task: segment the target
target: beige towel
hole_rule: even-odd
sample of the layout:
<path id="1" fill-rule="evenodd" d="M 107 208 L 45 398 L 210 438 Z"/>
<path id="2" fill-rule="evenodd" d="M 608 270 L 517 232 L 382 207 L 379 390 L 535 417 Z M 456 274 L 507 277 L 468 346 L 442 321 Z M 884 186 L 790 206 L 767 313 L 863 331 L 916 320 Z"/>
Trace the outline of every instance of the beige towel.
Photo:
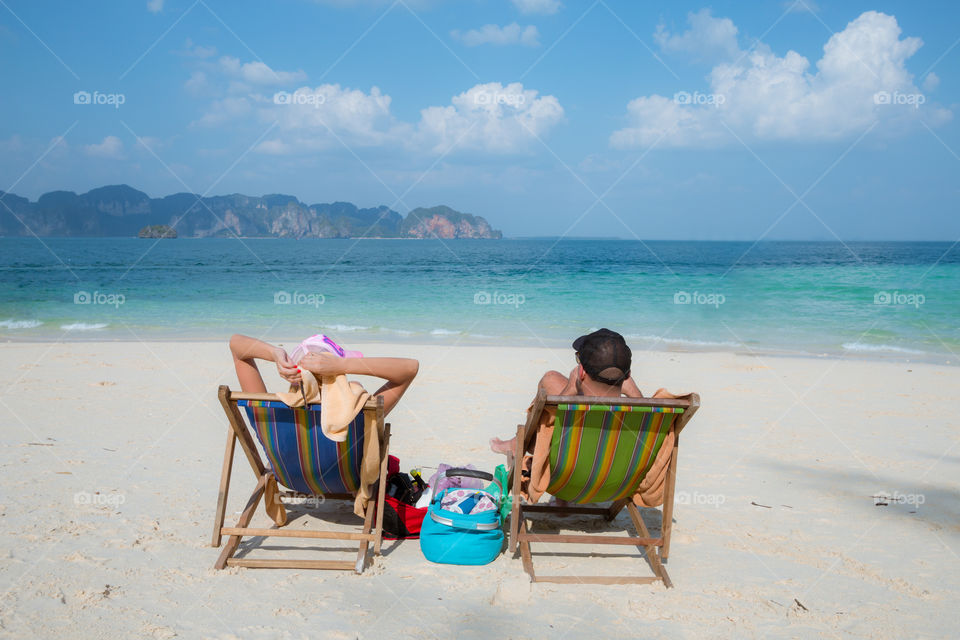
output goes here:
<path id="1" fill-rule="evenodd" d="M 319 385 L 313 373 L 304 369 L 301 373 L 303 384 L 303 394 L 298 385 L 292 385 L 289 392 L 276 394 L 281 401 L 292 407 L 302 407 L 304 394 L 309 404 L 320 403 L 322 397 L 321 428 L 325 436 L 334 441 L 343 442 L 347 436 L 347 427 L 360 412 L 369 397 L 369 393 L 359 383 L 348 381 L 345 375 L 331 376 L 323 376 Z M 367 420 L 364 424 L 364 446 L 361 457 L 360 486 L 355 502 L 355 514 L 364 518 L 366 507 L 372 495 L 372 487 L 377 481 L 379 474 L 382 425 L 377 424 L 375 420 Z"/>

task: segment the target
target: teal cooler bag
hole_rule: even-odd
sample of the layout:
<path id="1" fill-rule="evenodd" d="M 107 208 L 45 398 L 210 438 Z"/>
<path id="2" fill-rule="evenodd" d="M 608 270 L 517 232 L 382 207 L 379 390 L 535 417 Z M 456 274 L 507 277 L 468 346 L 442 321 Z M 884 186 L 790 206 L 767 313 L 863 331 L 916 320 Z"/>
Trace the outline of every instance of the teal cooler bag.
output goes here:
<path id="1" fill-rule="evenodd" d="M 495 483 L 487 489 L 472 489 L 448 488 L 433 496 L 420 531 L 420 547 L 423 554 L 429 561 L 442 564 L 467 565 L 483 565 L 493 561 L 502 551 L 504 544 L 504 536 L 500 514 L 502 488 L 497 480 L 489 473 L 467 469 L 449 469 L 446 473 L 447 477 L 459 476 L 477 478 Z M 476 513 L 461 513 L 465 505 L 475 506 L 482 502 L 487 507 L 491 501 L 495 507 Z M 444 498 L 457 500 L 461 495 L 466 497 L 457 504 L 444 508 Z"/>

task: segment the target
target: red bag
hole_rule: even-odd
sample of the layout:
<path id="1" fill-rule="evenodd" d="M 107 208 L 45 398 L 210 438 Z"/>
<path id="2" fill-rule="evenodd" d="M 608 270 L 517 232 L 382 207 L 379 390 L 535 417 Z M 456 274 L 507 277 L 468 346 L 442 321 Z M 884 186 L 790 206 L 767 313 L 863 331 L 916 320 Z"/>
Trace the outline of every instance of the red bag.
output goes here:
<path id="1" fill-rule="evenodd" d="M 428 511 L 428 507 L 418 509 L 389 496 L 385 496 L 385 506 L 383 516 L 383 538 L 388 540 L 409 539 L 418 539 L 420 534 L 423 519 Z"/>
<path id="2" fill-rule="evenodd" d="M 402 502 L 390 496 L 385 496 L 385 502 L 383 516 L 383 538 L 388 540 L 409 539 L 418 539 L 423 519 L 428 511 L 428 507 L 418 509 L 411 505 Z M 388 477 L 399 472 L 399 459 L 391 455 L 388 459 Z"/>

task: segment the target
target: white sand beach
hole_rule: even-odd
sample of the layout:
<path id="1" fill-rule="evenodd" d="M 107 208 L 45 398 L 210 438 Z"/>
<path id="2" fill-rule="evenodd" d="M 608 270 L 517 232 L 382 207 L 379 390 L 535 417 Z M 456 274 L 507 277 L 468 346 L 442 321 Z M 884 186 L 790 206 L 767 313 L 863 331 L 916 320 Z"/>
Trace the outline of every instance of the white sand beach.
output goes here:
<path id="1" fill-rule="evenodd" d="M 422 557 L 417 542 L 389 543 L 363 574 L 300 570 L 212 568 L 219 551 L 209 546 L 227 424 L 215 393 L 219 384 L 237 385 L 224 342 L 7 343 L 0 345 L 0 466 L 0 635 L 7 637 L 361 638 L 788 637 L 938 638 L 955 636 L 960 619 L 960 370 L 956 366 L 886 361 L 777 357 L 727 353 L 636 352 L 633 375 L 643 390 L 699 391 L 703 405 L 681 438 L 673 544 L 668 567 L 675 589 L 660 584 L 616 586 L 530 584 L 519 559 L 507 554 L 480 568 L 432 565 Z M 489 437 L 513 435 L 543 371 L 573 367 L 573 353 L 564 349 L 365 344 L 367 355 L 407 355 L 421 360 L 420 376 L 389 420 L 393 429 L 392 451 L 404 468 L 466 462 L 490 470 L 504 459 L 488 450 Z M 557 573 L 651 572 L 640 552 L 629 548 L 626 559 L 537 556 L 538 565 Z M 241 455 L 236 461 L 228 518 L 235 518 L 255 481 Z M 309 526 L 337 528 L 356 521 L 346 505 L 330 520 L 311 520 Z M 577 518 L 552 521 L 563 530 L 594 527 Z M 284 390 L 275 371 L 263 369 L 274 390 Z M 622 532 L 629 518 L 623 512 L 610 530 Z M 876 506 L 876 495 L 890 496 L 886 506 Z M 253 522 L 268 524 L 262 509 Z M 272 551 L 254 546 L 251 557 Z"/>

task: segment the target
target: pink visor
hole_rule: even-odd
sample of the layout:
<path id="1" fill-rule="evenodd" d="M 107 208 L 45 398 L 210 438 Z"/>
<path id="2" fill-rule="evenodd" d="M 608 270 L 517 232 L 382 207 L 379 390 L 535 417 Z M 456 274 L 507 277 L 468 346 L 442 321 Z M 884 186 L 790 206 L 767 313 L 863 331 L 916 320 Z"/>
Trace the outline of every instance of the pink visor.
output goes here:
<path id="1" fill-rule="evenodd" d="M 317 334 L 302 341 L 291 354 L 291 360 L 296 364 L 308 353 L 332 353 L 341 357 L 348 358 L 363 358 L 363 353 L 353 350 L 345 350 L 331 338 L 323 334 Z"/>

